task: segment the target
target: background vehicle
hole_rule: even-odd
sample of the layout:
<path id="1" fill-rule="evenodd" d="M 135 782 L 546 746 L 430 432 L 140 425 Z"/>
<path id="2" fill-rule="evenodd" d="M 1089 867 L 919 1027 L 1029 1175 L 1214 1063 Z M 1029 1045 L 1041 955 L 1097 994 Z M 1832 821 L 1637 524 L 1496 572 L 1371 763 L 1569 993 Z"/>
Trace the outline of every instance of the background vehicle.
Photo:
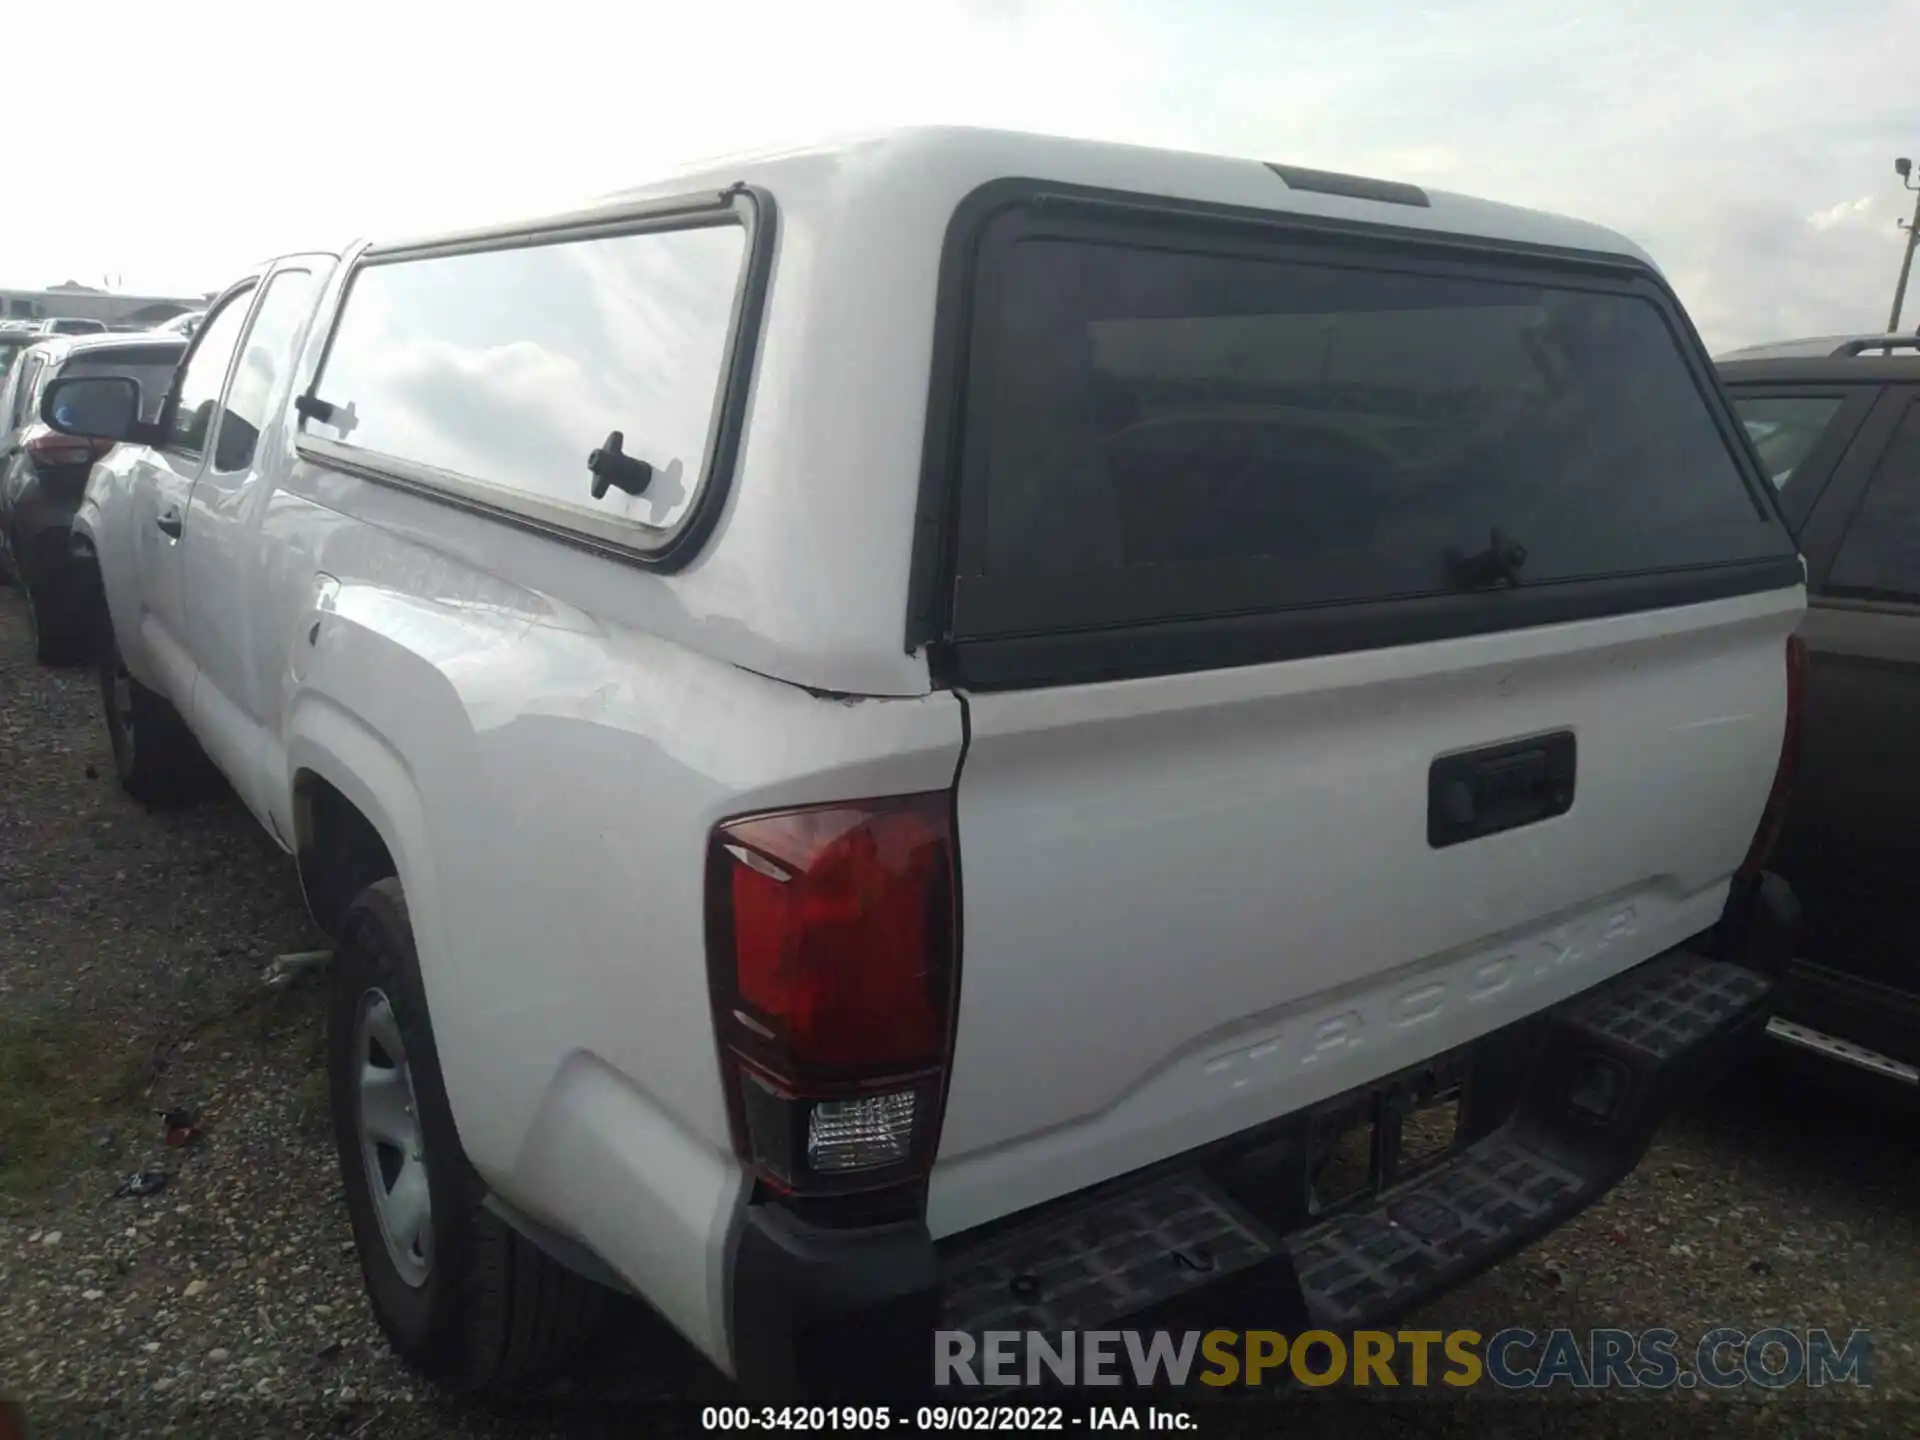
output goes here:
<path id="1" fill-rule="evenodd" d="M 20 425 L 14 423 L 13 416 L 27 398 L 19 385 L 27 368 L 26 359 L 43 340 L 22 326 L 15 330 L 0 328 L 0 473 L 4 473 Z M 11 580 L 16 579 L 4 535 L 0 535 L 0 579 Z"/>
<path id="2" fill-rule="evenodd" d="M 154 328 L 163 332 L 177 334 L 191 338 L 205 317 L 205 311 L 185 313 L 163 322 Z"/>
<path id="3" fill-rule="evenodd" d="M 137 340 L 109 335 L 48 339 L 26 351 L 0 407 L 0 551 L 27 599 L 39 659 L 51 664 L 90 659 L 98 608 L 93 567 L 76 564 L 70 548 L 70 526 L 94 461 L 110 448 L 106 443 L 76 439 L 52 430 L 37 414 L 39 399 L 49 381 L 61 376 L 121 375 L 137 379 L 152 402 L 146 418 L 151 420 L 187 342 L 172 336 L 143 336 Z"/>
<path id="4" fill-rule="evenodd" d="M 1721 357 L 1719 369 L 1800 540 L 1809 575 L 1809 610 L 1801 629 L 1808 656 L 1801 774 L 1775 863 L 1793 882 L 1806 912 L 1802 949 L 1785 985 L 1776 1036 L 1909 1083 L 1920 1081 L 1920 787 L 1920 336 L 1832 337 L 1757 347 Z"/>
<path id="5" fill-rule="evenodd" d="M 153 796 L 195 738 L 298 865 L 315 919 L 337 937 L 329 1049 L 338 1152 L 372 1305 L 399 1351 L 448 1384 L 504 1384 L 549 1364 L 591 1318 L 591 1276 L 630 1287 L 750 1388 L 927 1360 L 929 1327 L 1079 1328 L 1260 1266 L 1311 1324 L 1381 1324 L 1577 1212 L 1633 1166 L 1659 1120 L 1761 1022 L 1791 913 L 1759 864 L 1780 796 L 1801 563 L 1690 324 L 1648 259 L 1609 231 L 1453 196 L 1264 164 L 1014 135 L 925 130 L 727 166 L 541 221 L 274 262 L 211 306 L 154 425 L 136 422 L 125 381 L 54 381 L 41 413 L 88 395 L 99 437 L 132 440 L 97 466 L 75 529 L 97 556 L 111 623 L 102 690 L 122 782 Z"/>
<path id="6" fill-rule="evenodd" d="M 0 330 L 0 386 L 4 384 L 20 354 L 42 339 L 22 328 L 18 330 Z"/>
<path id="7" fill-rule="evenodd" d="M 107 324 L 101 320 L 75 317 L 56 317 L 39 322 L 38 333 L 44 336 L 100 334 L 108 330 Z"/>

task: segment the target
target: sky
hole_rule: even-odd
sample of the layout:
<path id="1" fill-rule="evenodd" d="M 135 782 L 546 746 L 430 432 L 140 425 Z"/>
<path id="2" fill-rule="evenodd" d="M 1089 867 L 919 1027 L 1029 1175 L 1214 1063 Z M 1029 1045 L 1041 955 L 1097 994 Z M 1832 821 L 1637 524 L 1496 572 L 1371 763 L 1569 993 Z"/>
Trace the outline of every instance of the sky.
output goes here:
<path id="1" fill-rule="evenodd" d="M 1883 329 L 1914 201 L 1892 169 L 1896 155 L 1920 156 L 1920 0 L 1615 0 L 1577 8 L 1535 0 L 889 0 L 550 1 L 493 7 L 358 0 L 299 7 L 203 0 L 65 6 L 21 0 L 0 28 L 0 72 L 25 71 L 59 103 L 15 144 L 45 144 L 46 161 L 18 154 L 0 198 L 0 285 L 23 288 L 71 280 L 141 293 L 207 292 L 272 253 L 529 214 L 634 185 L 690 160 L 899 123 L 975 124 L 1206 151 L 1405 180 L 1596 220 L 1631 235 L 1661 264 L 1713 350 L 1772 339 Z M 101 77 L 96 100 L 79 105 L 70 78 L 82 67 Z M 1920 323 L 1919 289 L 1902 328 Z"/>

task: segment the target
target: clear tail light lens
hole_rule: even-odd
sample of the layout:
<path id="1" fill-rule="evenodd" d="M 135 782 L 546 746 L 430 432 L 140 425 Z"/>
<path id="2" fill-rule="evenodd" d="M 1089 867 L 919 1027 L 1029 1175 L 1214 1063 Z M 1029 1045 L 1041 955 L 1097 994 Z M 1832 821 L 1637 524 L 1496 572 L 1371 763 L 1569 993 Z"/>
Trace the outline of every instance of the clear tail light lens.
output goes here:
<path id="1" fill-rule="evenodd" d="M 855 1099 L 822 1101 L 810 1107 L 805 1161 L 810 1172 L 821 1174 L 865 1170 L 902 1163 L 910 1158 L 919 1097 L 912 1089 Z"/>
<path id="2" fill-rule="evenodd" d="M 811 1192 L 872 1188 L 918 1179 L 930 1165 L 950 1054 L 957 952 L 957 911 L 952 796 L 940 793 L 825 805 L 736 819 L 714 829 L 707 861 L 707 933 L 715 1022 L 729 1094 L 736 1148 L 765 1181 L 784 1191 Z"/>

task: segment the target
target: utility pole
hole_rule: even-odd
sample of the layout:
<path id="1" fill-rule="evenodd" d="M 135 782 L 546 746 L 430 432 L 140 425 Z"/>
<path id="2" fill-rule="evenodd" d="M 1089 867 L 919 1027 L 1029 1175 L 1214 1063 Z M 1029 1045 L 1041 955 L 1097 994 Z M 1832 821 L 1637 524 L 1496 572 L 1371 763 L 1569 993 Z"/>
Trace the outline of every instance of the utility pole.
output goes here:
<path id="1" fill-rule="evenodd" d="M 1906 189 L 1917 192 L 1914 220 L 1898 222 L 1906 232 L 1906 240 L 1890 318 L 1887 329 L 1888 334 L 1898 333 L 1904 300 L 1916 246 L 1920 241 L 1920 186 L 1913 178 L 1913 164 L 1910 158 L 1902 157 L 1895 161 L 1895 168 Z"/>

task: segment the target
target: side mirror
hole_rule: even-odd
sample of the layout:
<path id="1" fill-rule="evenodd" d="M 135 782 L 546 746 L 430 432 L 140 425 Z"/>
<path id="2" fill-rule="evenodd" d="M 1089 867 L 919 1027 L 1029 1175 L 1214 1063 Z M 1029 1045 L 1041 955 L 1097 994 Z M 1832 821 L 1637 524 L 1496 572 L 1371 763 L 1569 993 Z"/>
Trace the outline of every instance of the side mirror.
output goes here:
<path id="1" fill-rule="evenodd" d="M 119 442 L 150 443 L 157 438 L 157 427 L 141 421 L 142 393 L 139 381 L 127 376 L 89 376 L 55 379 L 47 385 L 40 404 L 40 419 L 57 432 L 79 438 Z"/>

